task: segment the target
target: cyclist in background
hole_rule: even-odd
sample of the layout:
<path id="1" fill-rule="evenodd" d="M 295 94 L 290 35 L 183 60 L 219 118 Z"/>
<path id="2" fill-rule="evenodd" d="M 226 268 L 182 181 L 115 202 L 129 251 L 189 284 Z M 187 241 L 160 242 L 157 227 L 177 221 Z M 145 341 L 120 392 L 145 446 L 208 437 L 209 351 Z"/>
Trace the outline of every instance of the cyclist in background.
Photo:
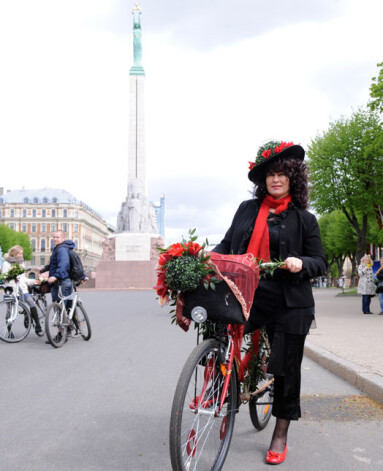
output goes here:
<path id="1" fill-rule="evenodd" d="M 13 280 L 7 283 L 7 285 L 12 287 L 16 295 L 17 291 L 17 287 L 19 287 L 22 293 L 24 298 L 30 309 L 31 316 L 34 321 L 35 325 L 35 332 L 38 334 L 42 332 L 42 329 L 39 318 L 36 305 L 31 294 L 28 291 L 28 287 L 39 283 L 35 280 L 29 279 L 25 276 L 25 273 L 21 273 L 18 277 L 17 285 Z M 4 255 L 4 261 L 2 269 L 2 273 L 7 273 L 12 267 L 12 266 L 17 264 L 24 268 L 25 268 L 25 264 L 23 258 L 23 248 L 18 245 L 11 247 L 7 254 Z"/>

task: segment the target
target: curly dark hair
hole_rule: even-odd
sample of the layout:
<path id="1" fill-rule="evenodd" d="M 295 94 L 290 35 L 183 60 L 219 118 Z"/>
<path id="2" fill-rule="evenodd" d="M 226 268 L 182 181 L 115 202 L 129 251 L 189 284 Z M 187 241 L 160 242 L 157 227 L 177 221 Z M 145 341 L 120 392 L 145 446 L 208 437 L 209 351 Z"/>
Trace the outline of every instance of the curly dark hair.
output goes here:
<path id="1" fill-rule="evenodd" d="M 290 188 L 290 193 L 292 197 L 292 201 L 299 209 L 306 209 L 308 206 L 308 179 L 307 166 L 302 160 L 294 158 L 284 159 L 277 159 L 270 164 L 256 183 L 254 187 L 253 196 L 262 201 L 265 197 L 267 193 L 266 184 L 266 172 L 279 173 L 284 173 L 289 178 Z"/>

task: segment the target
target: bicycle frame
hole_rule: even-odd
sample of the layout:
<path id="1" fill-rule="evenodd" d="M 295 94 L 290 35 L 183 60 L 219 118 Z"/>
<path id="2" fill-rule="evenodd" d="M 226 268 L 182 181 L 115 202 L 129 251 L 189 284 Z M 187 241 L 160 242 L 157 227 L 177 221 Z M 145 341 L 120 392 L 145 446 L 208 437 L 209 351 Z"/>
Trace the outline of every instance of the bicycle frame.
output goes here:
<path id="1" fill-rule="evenodd" d="M 243 338 L 244 326 L 229 324 L 227 327 L 227 345 L 225 353 L 225 362 L 220 365 L 221 372 L 225 379 L 224 380 L 218 409 L 214 412 L 217 417 L 223 408 L 228 392 L 232 372 L 236 364 L 239 383 L 243 383 L 250 359 L 253 354 L 258 355 L 260 333 L 257 329 L 252 336 L 252 347 L 248 353 L 242 358 L 241 355 L 241 350 Z M 240 393 L 240 399 L 241 403 L 249 401 L 252 396 L 256 396 L 260 394 L 274 382 L 273 378 L 254 391 L 244 394 Z M 206 374 L 204 381 L 203 391 L 206 389 L 211 377 Z M 203 396 L 199 399 L 203 402 Z M 213 370 L 211 366 L 209 370 Z"/>
<path id="2" fill-rule="evenodd" d="M 65 315 L 69 320 L 68 325 L 71 320 L 72 320 L 73 316 L 74 313 L 77 306 L 78 298 L 78 293 L 74 288 L 70 295 L 66 296 L 63 296 L 61 287 L 60 285 L 58 295 L 60 300 L 59 303 L 60 307 L 61 305 L 60 317 L 60 321 L 64 324 Z M 66 305 L 66 301 L 72 301 L 72 305 L 69 310 L 69 313 L 67 310 Z M 73 284 L 72 287 L 73 289 Z"/>
<path id="3" fill-rule="evenodd" d="M 15 290 L 10 286 L 2 287 L 4 290 L 4 296 L 3 300 L 9 302 L 10 306 L 11 304 L 10 311 L 10 315 L 7 319 L 7 325 L 12 325 L 16 318 L 18 313 L 19 303 L 20 294 L 22 295 L 18 284 L 16 281 L 16 290 Z"/>

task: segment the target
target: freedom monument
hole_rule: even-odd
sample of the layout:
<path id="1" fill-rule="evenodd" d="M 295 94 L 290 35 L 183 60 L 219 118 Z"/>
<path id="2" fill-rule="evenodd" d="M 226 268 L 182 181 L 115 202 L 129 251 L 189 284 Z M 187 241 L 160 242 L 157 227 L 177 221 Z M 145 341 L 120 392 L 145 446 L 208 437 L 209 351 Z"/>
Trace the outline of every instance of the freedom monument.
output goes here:
<path id="1" fill-rule="evenodd" d="M 97 265 L 96 288 L 152 288 L 156 282 L 155 268 L 158 260 L 158 252 L 157 247 L 163 246 L 163 240 L 158 231 L 154 206 L 148 202 L 146 184 L 145 140 L 144 123 L 144 87 L 145 73 L 142 64 L 142 35 L 140 18 L 141 10 L 137 3 L 133 9 L 133 43 L 134 63 L 130 70 L 129 91 L 129 132 L 127 196 L 120 209 L 117 220 L 117 232 L 106 239 L 103 244 L 103 260 Z"/>

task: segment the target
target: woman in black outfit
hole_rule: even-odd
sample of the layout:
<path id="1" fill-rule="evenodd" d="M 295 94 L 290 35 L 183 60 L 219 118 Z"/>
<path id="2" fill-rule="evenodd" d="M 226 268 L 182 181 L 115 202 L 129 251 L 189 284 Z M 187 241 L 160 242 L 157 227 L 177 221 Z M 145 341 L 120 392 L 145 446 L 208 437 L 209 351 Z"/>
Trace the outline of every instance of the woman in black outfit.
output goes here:
<path id="1" fill-rule="evenodd" d="M 254 199 L 245 201 L 239 206 L 232 223 L 223 240 L 214 248 L 215 253 L 234 254 L 252 253 L 258 260 L 285 261 L 285 269 L 275 270 L 274 275 L 261 278 L 254 298 L 249 320 L 244 328 L 246 334 L 261 326 L 266 326 L 272 347 L 268 371 L 274 374 L 275 382 L 273 414 L 277 419 L 269 450 L 266 456 L 266 463 L 278 464 L 284 461 L 287 450 L 287 434 L 290 420 L 298 420 L 301 415 L 300 404 L 301 366 L 305 339 L 314 318 L 314 302 L 310 279 L 324 274 L 328 266 L 322 247 L 318 225 L 315 216 L 307 211 L 308 201 L 308 185 L 306 165 L 303 161 L 305 153 L 300 145 L 276 141 L 270 141 L 259 149 L 255 162 L 250 164 L 249 178 L 254 184 Z"/>

